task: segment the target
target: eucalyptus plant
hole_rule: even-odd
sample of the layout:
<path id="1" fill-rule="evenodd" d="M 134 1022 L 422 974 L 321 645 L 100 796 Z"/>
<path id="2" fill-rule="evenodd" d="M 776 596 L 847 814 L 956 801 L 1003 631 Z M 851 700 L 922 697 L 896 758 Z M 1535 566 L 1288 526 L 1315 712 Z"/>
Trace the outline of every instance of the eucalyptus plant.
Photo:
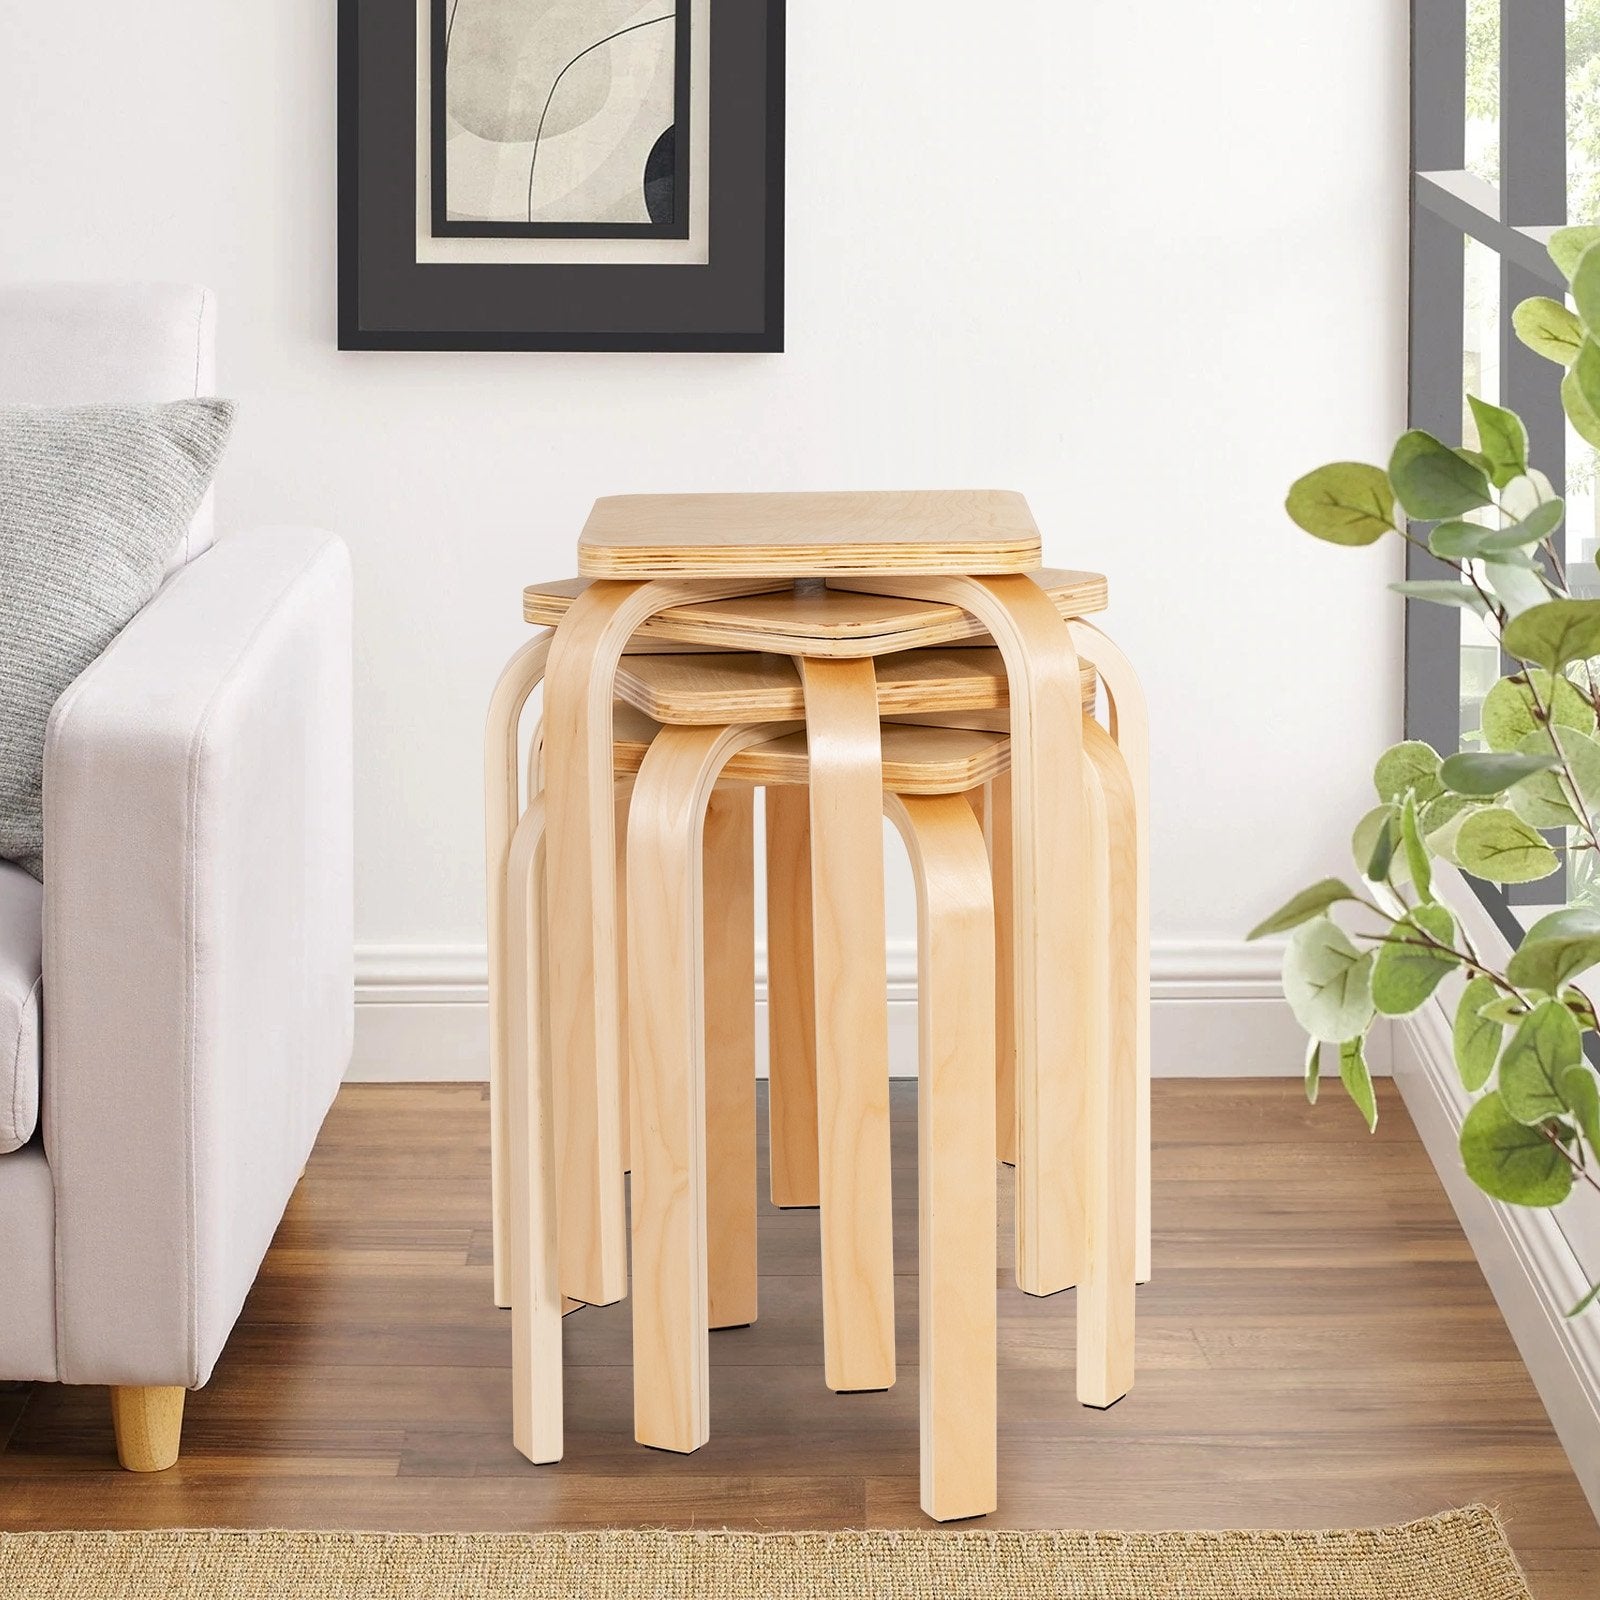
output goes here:
<path id="1" fill-rule="evenodd" d="M 1596 1003 L 1578 980 L 1600 963 L 1600 911 L 1571 901 L 1532 924 L 1503 968 L 1481 953 L 1435 889 L 1435 863 L 1446 861 L 1470 877 L 1501 885 L 1542 880 L 1570 866 L 1600 866 L 1600 600 L 1575 594 L 1555 544 L 1565 507 L 1545 476 L 1529 464 L 1527 430 L 1515 413 L 1469 395 L 1479 446 L 1455 449 L 1421 429 L 1400 436 L 1386 467 L 1343 461 L 1312 470 L 1290 488 L 1285 509 L 1302 530 L 1334 544 L 1366 547 L 1391 534 L 1431 552 L 1454 575 L 1391 584 L 1411 600 L 1473 610 L 1518 668 L 1496 682 L 1483 702 L 1479 748 L 1443 753 L 1412 739 L 1384 751 L 1373 770 L 1377 804 L 1355 826 L 1352 848 L 1361 883 L 1331 877 L 1303 890 L 1252 931 L 1251 939 L 1289 933 L 1282 974 L 1287 999 L 1308 1035 L 1305 1088 L 1315 1103 L 1325 1047 L 1336 1054 L 1340 1080 L 1370 1127 L 1378 1120 L 1365 1043 L 1376 1019 L 1416 1012 L 1447 979 L 1456 986 L 1452 1052 L 1463 1086 L 1474 1098 L 1459 1137 L 1464 1169 L 1483 1191 L 1501 1201 L 1537 1208 L 1559 1205 L 1579 1183 L 1600 1191 L 1600 1078 L 1585 1052 L 1585 1037 L 1600 1032 Z M 1600 448 L 1600 227 L 1557 230 L 1547 249 L 1570 286 L 1571 304 L 1540 296 L 1516 307 L 1513 327 L 1526 346 L 1562 366 L 1561 402 L 1576 433 Z M 1600 1298 L 1596 1284 L 1573 1314 Z"/>

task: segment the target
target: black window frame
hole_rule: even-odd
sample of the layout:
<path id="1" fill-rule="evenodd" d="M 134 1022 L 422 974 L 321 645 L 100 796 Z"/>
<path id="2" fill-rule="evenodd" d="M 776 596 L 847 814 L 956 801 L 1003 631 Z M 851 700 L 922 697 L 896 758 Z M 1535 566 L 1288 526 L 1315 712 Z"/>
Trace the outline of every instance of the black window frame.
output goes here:
<path id="1" fill-rule="evenodd" d="M 1460 444 L 1464 386 L 1465 240 L 1470 236 L 1499 260 L 1499 403 L 1520 414 L 1529 429 L 1531 462 L 1559 488 L 1564 484 L 1566 429 L 1557 367 L 1522 346 L 1512 331 L 1511 314 L 1518 302 L 1535 294 L 1565 298 L 1568 286 L 1545 252 L 1545 238 L 1567 221 L 1566 0 L 1501 0 L 1499 27 L 1499 187 L 1466 171 L 1467 0 L 1411 0 L 1411 236 L 1409 295 L 1408 425 Z M 1408 599 L 1405 623 L 1405 733 L 1448 753 L 1460 747 L 1460 615 L 1457 610 Z M 1513 905 L 1548 901 L 1548 883 L 1501 888 L 1472 878 L 1471 884 L 1502 931 L 1516 945 L 1523 930 Z M 1423 548 L 1407 544 L 1407 578 L 1449 578 L 1453 573 Z M 1565 560 L 1565 528 L 1555 536 Z"/>

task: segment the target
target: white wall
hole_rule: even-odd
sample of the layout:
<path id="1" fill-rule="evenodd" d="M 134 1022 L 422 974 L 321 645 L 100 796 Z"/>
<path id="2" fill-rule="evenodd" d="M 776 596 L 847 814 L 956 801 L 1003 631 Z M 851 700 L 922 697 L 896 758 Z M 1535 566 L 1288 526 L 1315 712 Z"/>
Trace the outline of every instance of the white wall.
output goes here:
<path id="1" fill-rule="evenodd" d="M 7 0 L 0 63 L 0 276 L 199 279 L 221 294 L 223 387 L 244 405 L 221 485 L 222 524 L 305 520 L 337 528 L 353 546 L 358 580 L 359 929 L 364 970 L 388 999 L 473 999 L 481 939 L 479 748 L 482 708 L 499 663 L 523 635 L 517 600 L 523 582 L 570 571 L 572 541 L 595 494 L 637 490 L 981 484 L 1023 488 L 1047 534 L 1047 560 L 1110 573 L 1114 631 L 1144 669 L 1157 745 L 1154 921 L 1161 992 L 1248 1000 L 1272 992 L 1264 973 L 1231 942 L 1281 893 L 1343 862 L 1342 840 L 1366 799 L 1365 768 L 1398 728 L 1399 619 L 1383 593 L 1393 555 L 1334 551 L 1296 533 L 1279 510 L 1290 478 L 1325 458 L 1379 455 L 1402 423 L 1406 128 L 1405 15 L 1391 0 L 1217 0 L 1205 7 L 1096 0 L 790 6 L 788 352 L 780 356 L 339 354 L 334 348 L 334 0 L 29 7 Z M 896 879 L 894 936 L 901 952 L 912 928 L 903 879 Z"/>

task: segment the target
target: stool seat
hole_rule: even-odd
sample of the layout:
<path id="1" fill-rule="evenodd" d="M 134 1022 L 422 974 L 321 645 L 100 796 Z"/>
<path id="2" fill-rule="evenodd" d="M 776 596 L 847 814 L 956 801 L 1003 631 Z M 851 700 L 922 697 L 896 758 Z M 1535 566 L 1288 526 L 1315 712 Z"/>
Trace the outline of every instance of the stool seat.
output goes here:
<path id="1" fill-rule="evenodd" d="M 634 655 L 623 658 L 616 676 L 617 696 L 659 723 L 680 725 L 801 720 L 805 715 L 802 679 L 793 657 L 765 653 L 730 652 L 713 654 Z M 1003 660 L 995 647 L 914 650 L 877 659 L 876 674 L 879 714 L 884 717 L 1003 709 L 1008 704 L 1008 681 Z M 1097 679 L 1092 667 L 1080 666 L 1080 686 L 1085 711 L 1094 709 Z"/>
<path id="2" fill-rule="evenodd" d="M 1014 491 L 992 490 L 876 491 L 633 495 L 598 498 L 578 540 L 579 572 L 586 577 L 621 579 L 774 575 L 787 578 L 823 573 L 951 572 L 965 574 L 1028 572 L 1040 566 L 1041 538 L 1024 496 Z"/>
<path id="3" fill-rule="evenodd" d="M 957 604 L 842 591 L 813 579 L 734 599 L 712 599 L 682 603 L 656 613 L 637 630 L 629 650 L 660 651 L 663 641 L 701 649 L 757 650 L 795 656 L 857 659 L 970 640 L 986 643 L 985 627 Z M 1108 604 L 1107 582 L 1102 574 L 1061 569 L 1046 569 L 1029 573 L 1065 617 L 1078 618 L 1104 611 Z M 524 619 L 533 625 L 557 626 L 589 584 L 586 579 L 548 581 L 527 586 L 523 596 Z"/>
<path id="4" fill-rule="evenodd" d="M 882 728 L 882 784 L 887 791 L 908 796 L 964 794 L 1004 774 L 1009 765 L 1009 738 L 993 732 L 942 727 L 887 724 Z M 800 787 L 809 784 L 808 746 L 805 730 L 797 730 L 738 751 L 721 770 L 719 779 L 768 787 Z M 618 775 L 636 775 L 661 726 L 630 705 L 619 704 L 614 711 L 614 769 Z"/>

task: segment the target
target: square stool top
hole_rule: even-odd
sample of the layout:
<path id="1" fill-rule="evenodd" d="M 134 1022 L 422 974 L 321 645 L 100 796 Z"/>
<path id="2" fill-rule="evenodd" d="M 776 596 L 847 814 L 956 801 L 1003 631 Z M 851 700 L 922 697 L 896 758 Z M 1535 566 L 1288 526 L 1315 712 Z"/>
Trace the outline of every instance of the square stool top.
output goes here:
<path id="1" fill-rule="evenodd" d="M 603 496 L 596 502 L 578 540 L 579 571 L 585 577 L 611 579 L 749 576 L 799 577 L 825 574 L 950 573 L 985 575 L 1035 571 L 1041 560 L 1040 535 L 1023 495 L 1012 490 L 909 490 Z"/>
<path id="2" fill-rule="evenodd" d="M 835 658 L 877 657 L 919 646 L 989 641 L 979 622 L 954 604 L 908 600 L 827 588 L 815 577 L 738 599 L 684 603 L 662 612 L 643 625 L 628 648 L 631 653 L 681 649 L 705 651 L 723 649 Z M 1046 569 L 1028 575 L 1046 592 L 1064 617 L 1082 617 L 1104 611 L 1108 605 L 1107 580 L 1097 573 Z M 524 619 L 536 625 L 555 627 L 591 579 L 563 579 L 527 585 L 523 593 Z"/>
<path id="3" fill-rule="evenodd" d="M 883 788 L 901 795 L 963 794 L 1009 771 L 1010 743 L 1007 734 L 987 730 L 887 723 L 880 729 Z M 779 732 L 772 740 L 740 751 L 722 768 L 718 780 L 770 787 L 805 785 L 809 780 L 807 737 L 803 729 Z M 619 776 L 637 773 L 660 726 L 629 704 L 618 702 L 613 711 L 613 769 Z"/>
<path id="4" fill-rule="evenodd" d="M 713 725 L 737 722 L 805 721 L 803 683 L 794 658 L 766 653 L 725 652 L 714 654 L 625 654 L 616 673 L 616 694 L 660 725 Z M 1009 706 L 1009 680 L 999 649 L 988 647 L 912 650 L 878 658 L 875 671 L 880 717 L 1000 710 Z M 1094 713 L 1098 680 L 1092 667 L 1080 663 L 1080 692 L 1085 713 Z"/>

